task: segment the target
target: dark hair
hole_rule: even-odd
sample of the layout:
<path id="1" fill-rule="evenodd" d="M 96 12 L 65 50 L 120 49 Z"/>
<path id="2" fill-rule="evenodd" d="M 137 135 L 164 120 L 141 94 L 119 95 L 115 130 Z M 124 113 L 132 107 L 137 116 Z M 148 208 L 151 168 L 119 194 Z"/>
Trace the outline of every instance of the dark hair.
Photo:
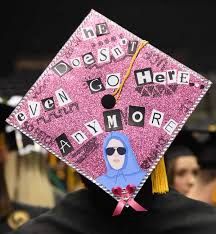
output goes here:
<path id="1" fill-rule="evenodd" d="M 170 159 L 169 162 L 166 162 L 166 167 L 167 175 L 169 186 L 173 186 L 174 184 L 174 171 L 176 160 L 178 158 L 172 158 L 174 159 Z"/>
<path id="2" fill-rule="evenodd" d="M 215 155 L 216 157 L 216 151 L 215 140 L 213 139 L 214 140 L 210 141 L 203 145 L 203 149 L 200 154 L 198 162 L 199 162 L 201 170 L 200 171 L 199 176 L 200 182 L 204 184 L 209 183 L 214 180 L 216 179 L 216 160 Z"/>
<path id="3" fill-rule="evenodd" d="M 181 157 L 193 156 L 196 157 L 192 151 L 187 147 L 183 145 L 177 145 L 175 146 L 171 146 L 167 151 L 165 154 L 165 161 L 167 172 L 168 181 L 170 186 L 173 186 L 174 184 L 175 168 L 175 164 L 178 158 Z"/>
<path id="4" fill-rule="evenodd" d="M 216 149 L 215 142 L 213 142 L 211 143 L 205 144 L 203 147 L 203 149 L 199 155 L 199 157 L 198 161 L 202 170 L 212 170 L 212 171 L 216 170 Z"/>

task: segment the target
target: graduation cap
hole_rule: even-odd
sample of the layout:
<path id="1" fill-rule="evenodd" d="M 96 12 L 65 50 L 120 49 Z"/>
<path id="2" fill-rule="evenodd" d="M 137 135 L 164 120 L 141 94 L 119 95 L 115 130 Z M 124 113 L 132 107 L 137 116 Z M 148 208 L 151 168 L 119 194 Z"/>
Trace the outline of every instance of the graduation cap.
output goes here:
<path id="1" fill-rule="evenodd" d="M 201 169 L 210 170 L 216 170 L 216 130 L 215 125 L 211 124 L 211 126 L 210 124 L 207 131 L 206 131 L 209 135 L 209 136 L 206 141 L 201 144 L 201 149 L 198 155 L 198 161 L 200 165 Z"/>
<path id="2" fill-rule="evenodd" d="M 204 148 L 199 155 L 198 161 L 200 165 L 201 169 L 215 169 L 216 171 L 216 149 L 215 142 L 213 143 L 209 143 L 204 145 Z"/>
<path id="3" fill-rule="evenodd" d="M 200 144 L 194 135 L 194 130 L 189 129 L 187 128 L 183 128 L 176 137 L 167 151 L 166 150 L 165 156 L 165 160 L 167 163 L 171 160 L 172 160 L 181 156 L 189 156 L 193 155 L 195 156 L 199 153 L 201 149 L 201 145 Z"/>
<path id="4" fill-rule="evenodd" d="M 187 128 L 185 131 L 181 131 L 175 139 L 172 145 L 179 144 L 179 143 L 189 147 L 192 151 L 198 158 L 198 161 L 200 165 L 201 169 L 216 169 L 216 155 L 215 157 L 216 151 L 216 124 L 207 122 L 200 127 Z M 169 150 L 165 153 L 169 153 Z"/>
<path id="5" fill-rule="evenodd" d="M 132 206 L 136 211 L 146 210 L 133 200 L 150 175 L 152 180 L 153 188 L 153 193 L 166 193 L 168 189 L 164 164 L 162 156 L 212 83 L 203 77 L 162 52 L 146 41 L 138 37 L 97 12 L 92 10 L 58 53 L 7 120 L 7 122 L 28 136 L 104 190 L 119 202 L 113 215 L 120 214 L 124 206 Z"/>

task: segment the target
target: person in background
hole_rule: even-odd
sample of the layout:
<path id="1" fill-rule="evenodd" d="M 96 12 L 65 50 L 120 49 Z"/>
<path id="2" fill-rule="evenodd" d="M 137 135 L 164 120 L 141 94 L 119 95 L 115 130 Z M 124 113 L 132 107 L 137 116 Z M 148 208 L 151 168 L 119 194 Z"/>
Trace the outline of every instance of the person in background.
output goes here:
<path id="1" fill-rule="evenodd" d="M 196 182 L 194 186 L 191 190 L 189 194 L 189 197 L 194 199 L 197 200 L 205 202 L 211 205 L 216 206 L 216 141 L 215 132 L 210 134 L 209 133 L 210 137 L 206 142 L 202 144 L 202 149 L 199 155 L 198 160 L 198 161 L 200 165 L 200 169 Z"/>
<path id="2" fill-rule="evenodd" d="M 11 126 L 7 125 L 4 119 L 1 117 L 4 132 L 5 130 L 5 134 L 8 150 L 8 157 L 4 164 L 5 172 L 5 178 L 10 199 L 19 203 L 23 203 L 27 204 L 31 206 L 38 206 L 48 208 L 54 207 L 56 201 L 55 200 L 54 191 L 52 186 L 48 177 L 47 158 L 47 151 L 34 142 L 23 134 L 16 130 Z M 21 96 L 13 96 L 7 100 L 6 104 L 1 106 L 5 112 L 9 115 L 22 98 Z"/>
<path id="3" fill-rule="evenodd" d="M 195 184 L 199 169 L 199 165 L 197 159 L 197 158 L 192 151 L 188 148 L 182 145 L 178 146 L 171 147 L 170 151 L 166 153 L 167 160 L 166 158 L 167 164 L 167 172 L 169 184 L 171 186 L 179 192 L 187 196 L 194 185 Z"/>
<path id="4" fill-rule="evenodd" d="M 31 219 L 49 210 L 47 208 L 35 207 L 28 205 L 12 201 L 11 200 L 9 195 L 5 178 L 5 163 L 8 157 L 9 157 L 7 145 L 5 140 L 5 136 L 4 129 L 5 125 L 4 121 L 0 121 L 0 233 L 3 234 L 7 233 L 12 230 L 15 230 Z M 10 114 L 11 110 L 8 106 L 1 104 L 0 105 L 1 118 L 4 119 Z"/>
<path id="5" fill-rule="evenodd" d="M 168 233 L 183 234 L 211 234 L 215 233 L 216 227 L 216 208 L 200 202 L 190 199 L 171 189 L 163 194 L 154 191 L 154 183 L 152 178 L 158 177 L 159 180 L 163 179 L 163 173 L 159 175 L 158 164 L 151 175 L 147 180 L 135 199 L 139 204 L 147 209 L 147 211 L 141 212 L 137 212 L 130 208 L 125 208 L 120 216 L 111 217 L 117 204 L 116 200 L 112 198 L 95 184 L 83 177 L 81 177 L 86 188 L 67 194 L 60 203 L 57 204 L 56 207 L 27 223 L 17 230 L 9 234 L 39 234 L 43 233 L 50 234 L 76 234 L 80 233 L 85 234 L 111 234 L 123 233 L 125 234 L 138 233 L 161 234 Z"/>
<path id="6" fill-rule="evenodd" d="M 165 155 L 165 160 L 167 168 L 167 173 L 169 185 L 179 192 L 187 196 L 194 185 L 199 171 L 199 166 L 196 154 L 190 149 L 198 148 L 197 142 L 195 140 L 192 136 L 192 132 L 186 130 L 182 130 L 176 138 L 170 147 L 167 151 Z"/>

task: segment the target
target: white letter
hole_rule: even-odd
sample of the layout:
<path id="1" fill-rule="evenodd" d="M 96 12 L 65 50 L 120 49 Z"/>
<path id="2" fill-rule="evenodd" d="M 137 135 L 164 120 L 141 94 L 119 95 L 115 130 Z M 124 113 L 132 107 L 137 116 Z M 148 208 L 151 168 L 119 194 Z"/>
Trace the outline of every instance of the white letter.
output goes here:
<path id="1" fill-rule="evenodd" d="M 108 74 L 106 77 L 106 86 L 107 90 L 109 88 L 118 88 L 120 85 L 120 73 L 116 73 L 114 74 Z"/>
<path id="2" fill-rule="evenodd" d="M 82 144 L 87 138 L 85 134 L 81 131 L 78 131 L 73 134 L 72 135 L 73 139 L 79 144 Z"/>
<path id="3" fill-rule="evenodd" d="M 32 118 L 40 115 L 40 102 L 30 101 L 28 101 L 29 112 L 30 114 L 30 118 Z"/>
<path id="4" fill-rule="evenodd" d="M 143 114 L 139 111 L 135 111 L 132 115 L 132 120 L 137 123 L 142 121 L 143 119 Z M 137 117 L 138 115 L 138 119 Z"/>
<path id="5" fill-rule="evenodd" d="M 90 89 L 94 92 L 101 90 L 103 87 L 100 79 L 96 79 L 92 80 L 89 84 Z M 95 84 L 94 86 L 94 82 L 96 82 Z"/>
<path id="6" fill-rule="evenodd" d="M 153 82 L 155 83 L 162 84 L 166 84 L 166 72 L 156 72 L 158 73 L 154 73 L 153 78 Z"/>
<path id="7" fill-rule="evenodd" d="M 103 63 L 107 62 L 106 63 L 110 62 L 110 57 L 109 48 L 100 48 L 102 49 L 98 49 L 98 63 Z"/>
<path id="8" fill-rule="evenodd" d="M 172 135 L 172 134 L 176 128 L 178 124 L 177 123 L 177 122 L 172 119 L 170 119 L 165 125 L 163 128 L 167 134 Z"/>
<path id="9" fill-rule="evenodd" d="M 93 38 L 97 37 L 96 36 L 96 35 L 92 27 L 87 27 L 82 29 L 83 39 L 86 40 Z"/>
<path id="10" fill-rule="evenodd" d="M 146 69 L 136 70 L 134 72 L 136 81 L 138 86 L 141 85 L 148 83 L 154 82 L 153 81 L 153 76 L 151 68 L 144 68 Z"/>
<path id="11" fill-rule="evenodd" d="M 104 35 L 109 33 L 109 32 L 108 28 L 107 23 L 103 23 L 99 24 L 96 24 L 96 32 L 97 36 L 99 36 Z"/>
<path id="12" fill-rule="evenodd" d="M 177 76 L 177 72 L 174 68 L 173 70 L 169 70 L 165 73 L 167 73 L 167 84 L 172 84 L 177 82 L 176 78 Z"/>
<path id="13" fill-rule="evenodd" d="M 111 49 L 113 55 L 115 59 L 117 59 L 121 57 L 125 54 L 122 48 L 118 45 L 114 47 Z"/>
<path id="14" fill-rule="evenodd" d="M 150 121 L 149 119 L 149 124 L 153 126 L 158 127 L 158 128 L 161 127 L 162 121 L 163 121 L 164 113 L 161 112 L 154 109 L 153 110 L 151 114 Z"/>
<path id="15" fill-rule="evenodd" d="M 61 88 L 62 89 L 60 89 L 56 91 L 55 90 L 55 94 L 57 98 L 59 105 L 59 106 L 63 106 L 67 104 L 72 102 L 70 98 L 66 92 Z"/>
<path id="16" fill-rule="evenodd" d="M 82 58 L 83 56 L 83 61 L 86 66 L 87 66 L 91 65 L 95 63 L 95 59 L 92 53 L 90 52 L 88 53 L 83 55 Z"/>
<path id="17" fill-rule="evenodd" d="M 113 124 L 113 128 L 117 128 L 118 127 L 117 122 L 117 120 L 116 115 L 111 115 L 113 116 L 107 116 L 108 124 L 109 125 L 108 128 L 112 128 L 112 126 Z"/>
<path id="18" fill-rule="evenodd" d="M 95 136 L 103 132 L 102 128 L 101 128 L 99 123 L 96 119 L 94 120 L 89 122 L 85 124 L 86 127 L 93 136 Z"/>
<path id="19" fill-rule="evenodd" d="M 190 74 L 189 72 L 183 72 L 179 71 L 178 74 L 178 84 L 189 84 Z"/>
<path id="20" fill-rule="evenodd" d="M 16 118 L 18 121 L 20 125 L 24 122 L 25 122 L 25 121 L 27 118 L 25 113 L 24 112 L 20 112 L 16 114 Z"/>
<path id="21" fill-rule="evenodd" d="M 76 68 L 81 67 L 81 62 L 80 58 L 75 58 L 69 61 L 71 61 L 71 63 L 70 63 L 73 68 Z"/>
<path id="22" fill-rule="evenodd" d="M 60 62 L 54 66 L 52 68 L 55 73 L 60 76 L 62 76 L 71 70 L 71 67 L 67 64 L 64 62 L 62 61 Z"/>
<path id="23" fill-rule="evenodd" d="M 70 144 L 67 142 L 63 140 L 59 140 L 61 141 L 59 142 L 61 146 L 60 150 L 64 153 L 65 153 L 65 147 L 68 146 L 66 147 L 71 148 Z"/>

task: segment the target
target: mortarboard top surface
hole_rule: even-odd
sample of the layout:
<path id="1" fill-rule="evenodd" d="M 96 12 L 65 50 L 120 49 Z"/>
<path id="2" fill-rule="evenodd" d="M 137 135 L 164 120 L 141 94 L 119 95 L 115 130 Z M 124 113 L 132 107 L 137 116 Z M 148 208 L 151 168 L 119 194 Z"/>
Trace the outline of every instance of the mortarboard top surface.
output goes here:
<path id="1" fill-rule="evenodd" d="M 207 132 L 202 131 L 203 134 L 206 133 L 208 134 L 208 138 L 200 144 L 201 146 L 200 152 L 198 154 L 198 161 L 200 165 L 201 169 L 211 169 L 216 170 L 216 133 L 214 128 L 214 131 L 208 131 L 211 129 L 207 130 L 205 131 Z"/>
<path id="2" fill-rule="evenodd" d="M 208 122 L 203 124 L 202 125 L 191 128 L 186 131 L 187 132 L 191 134 L 192 140 L 189 139 L 185 141 L 185 144 L 190 143 L 191 148 L 196 155 L 201 168 L 204 169 L 216 169 L 216 124 L 212 122 Z M 181 131 L 175 139 L 171 146 L 175 143 L 176 139 L 181 135 L 182 131 Z"/>
<path id="3" fill-rule="evenodd" d="M 165 160 L 168 161 L 172 159 L 176 158 L 180 156 L 189 156 L 193 155 L 198 156 L 196 155 L 200 152 L 201 146 L 199 142 L 195 136 L 194 137 L 194 132 L 195 134 L 197 130 L 192 130 L 185 127 L 179 132 L 179 133 L 171 144 L 171 145 L 165 154 Z"/>
<path id="4" fill-rule="evenodd" d="M 117 186 L 124 188 L 131 183 L 137 188 L 132 197 L 134 198 L 159 161 L 162 156 L 206 92 L 211 85 L 210 81 L 173 59 L 150 44 L 144 46 L 135 58 L 134 57 L 142 40 L 97 12 L 92 10 L 73 34 L 42 74 L 7 120 L 7 122 L 28 136 L 99 186 L 118 200 L 111 190 Z M 104 96 L 110 94 L 119 88 L 130 65 L 132 57 L 135 59 L 127 80 L 124 85 L 119 99 L 113 108 L 106 109 L 101 105 L 101 101 Z"/>
<path id="5" fill-rule="evenodd" d="M 216 170 L 216 150 L 215 141 L 214 144 L 209 143 L 204 145 L 202 150 L 201 152 L 198 156 L 198 161 L 202 169 L 212 169 Z"/>

